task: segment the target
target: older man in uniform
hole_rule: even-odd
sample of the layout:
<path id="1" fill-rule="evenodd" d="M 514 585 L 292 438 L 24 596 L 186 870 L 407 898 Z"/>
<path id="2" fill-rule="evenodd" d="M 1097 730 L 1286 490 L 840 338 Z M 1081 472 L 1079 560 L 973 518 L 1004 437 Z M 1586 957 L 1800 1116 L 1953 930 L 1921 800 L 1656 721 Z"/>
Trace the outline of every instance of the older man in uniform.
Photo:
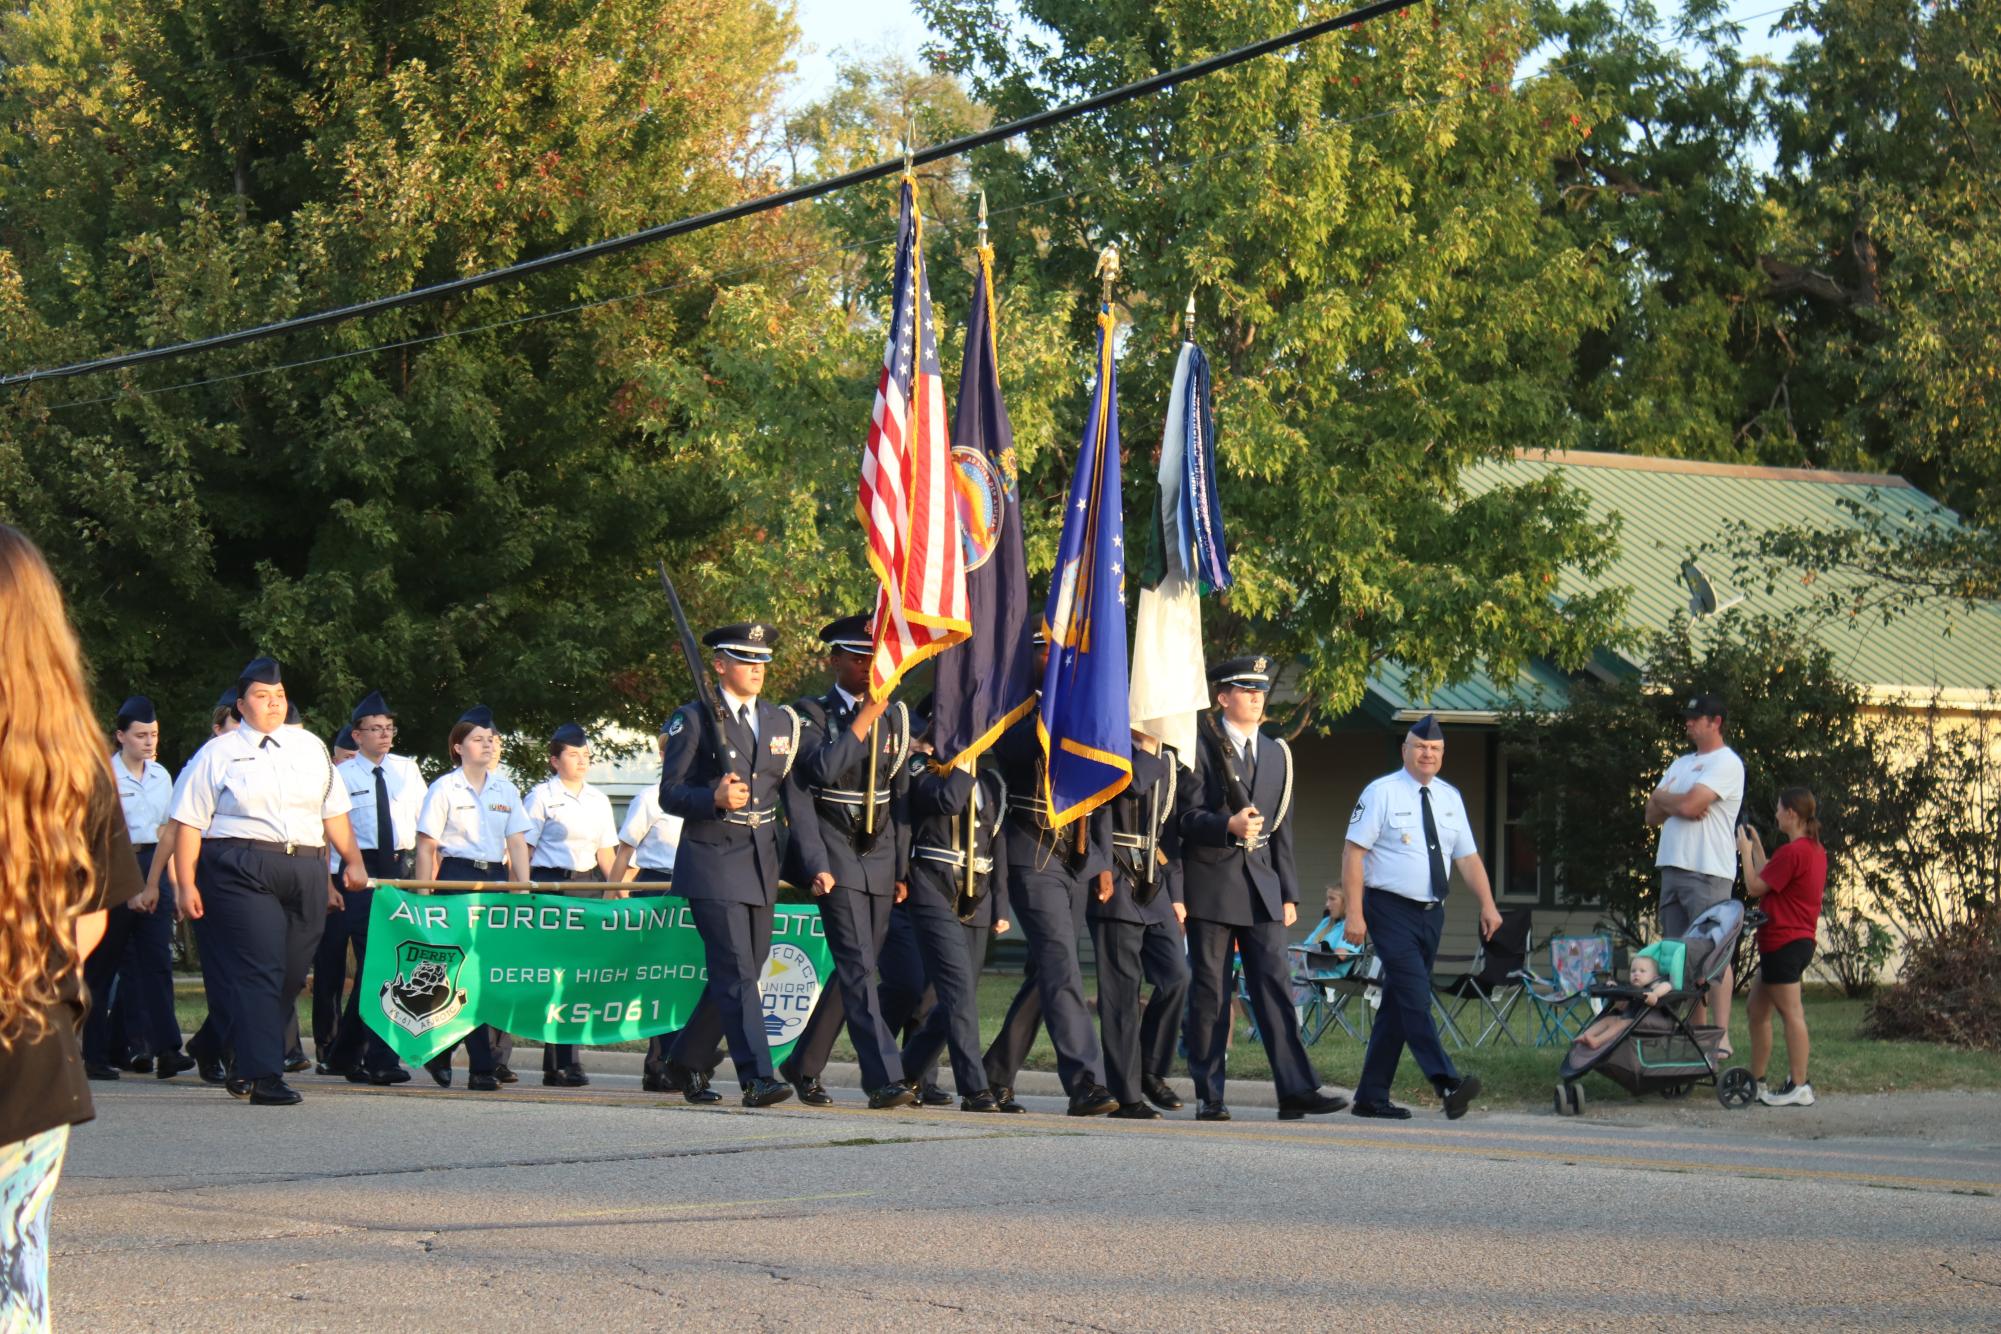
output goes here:
<path id="1" fill-rule="evenodd" d="M 771 946 L 780 866 L 776 824 L 783 788 L 795 760 L 799 738 L 799 718 L 790 710 L 759 698 L 778 635 L 770 625 L 751 621 L 722 627 L 705 634 L 726 717 L 718 721 L 696 700 L 682 706 L 669 722 L 660 785 L 660 809 L 684 821 L 675 861 L 674 890 L 686 899 L 704 948 L 709 982 L 669 1055 L 665 1081 L 691 1094 L 708 1091 L 706 1070 L 718 1027 L 726 1040 L 747 1107 L 766 1107 L 790 1098 L 792 1090 L 777 1079 L 769 1049 L 758 982 Z"/>
<path id="2" fill-rule="evenodd" d="M 865 698 L 874 648 L 868 615 L 853 615 L 829 623 L 821 631 L 833 687 L 822 697 L 798 701 L 792 708 L 802 717 L 800 759 L 790 779 L 787 803 L 793 878 L 807 886 L 817 899 L 835 969 L 836 986 L 823 989 L 805 1030 L 779 1072 L 808 1106 L 832 1104 L 819 1079 L 844 1019 L 872 1109 L 910 1106 L 916 1095 L 904 1086 L 897 1036 L 884 1016 L 875 976 L 894 904 L 907 893 L 909 715 L 904 705 Z"/>
<path id="3" fill-rule="evenodd" d="M 1402 744 L 1403 767 L 1368 784 L 1352 813 L 1344 849 L 1343 882 L 1348 909 L 1344 936 L 1354 946 L 1372 936 L 1382 968 L 1382 1001 L 1368 1044 L 1352 1112 L 1359 1117 L 1408 1120 L 1409 1109 L 1390 1103 L 1391 1085 L 1405 1045 L 1438 1093 L 1449 1120 L 1463 1116 L 1481 1086 L 1476 1075 L 1459 1076 L 1440 1041 L 1432 1015 L 1431 975 L 1439 945 L 1451 868 L 1456 866 L 1479 903 L 1481 938 L 1488 938 L 1502 924 L 1464 805 L 1456 789 L 1437 776 L 1444 756 L 1444 732 L 1429 713 L 1410 728 Z"/>
<path id="4" fill-rule="evenodd" d="M 1286 931 L 1296 921 L 1298 892 L 1289 818 L 1293 784 L 1291 753 L 1283 740 L 1259 732 L 1270 679 L 1268 658 L 1248 655 L 1221 662 L 1209 674 L 1216 707 L 1203 715 L 1195 769 L 1180 822 L 1188 945 L 1192 976 L 1186 1032 L 1189 1064 L 1199 1098 L 1199 1120 L 1227 1121 L 1225 1066 L 1231 1018 L 1230 960 L 1233 948 L 1241 959 L 1249 1000 L 1278 1094 L 1278 1117 L 1287 1120 L 1338 1111 L 1348 1104 L 1343 1097 L 1322 1093 L 1302 1041 L 1291 997 Z"/>

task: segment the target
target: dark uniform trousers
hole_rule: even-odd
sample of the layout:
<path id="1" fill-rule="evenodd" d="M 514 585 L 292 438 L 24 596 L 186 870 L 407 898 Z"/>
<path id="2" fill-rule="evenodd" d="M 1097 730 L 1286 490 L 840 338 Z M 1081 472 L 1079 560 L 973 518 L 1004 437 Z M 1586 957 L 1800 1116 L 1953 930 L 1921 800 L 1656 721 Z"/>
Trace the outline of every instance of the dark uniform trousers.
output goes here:
<path id="1" fill-rule="evenodd" d="M 884 1019 L 892 1033 L 906 1042 L 923 1026 L 936 1003 L 936 993 L 931 984 L 907 899 L 892 909 L 889 930 L 878 955 L 878 995 Z M 935 1078 L 935 1067 L 921 1072 L 905 1065 L 905 1077 L 923 1077 L 927 1083 Z"/>
<path id="2" fill-rule="evenodd" d="M 984 1054 L 988 1086 L 1012 1086 L 1031 1046 L 1037 1022 L 1046 1023 L 1058 1058 L 1059 1073 L 1067 1093 L 1074 1096 L 1098 1082 L 1102 1059 L 1097 1036 L 1083 992 L 1077 940 L 1086 932 L 1086 883 L 1053 864 L 1045 871 L 1014 872 L 1009 892 L 1010 908 L 1025 937 L 1030 964 L 1001 1032 Z"/>
<path id="3" fill-rule="evenodd" d="M 1224 1100 L 1226 1057 L 1231 1024 L 1231 952 L 1234 947 L 1241 959 L 1249 1004 L 1266 1051 L 1277 1093 L 1282 1097 L 1304 1097 L 1317 1091 L 1319 1083 L 1300 1038 L 1291 993 L 1284 924 L 1269 917 L 1261 900 L 1253 898 L 1254 923 L 1240 926 L 1190 917 L 1185 925 L 1192 976 L 1186 1036 L 1189 1065 L 1199 1099 L 1215 1102 Z"/>
<path id="4" fill-rule="evenodd" d="M 963 1098 L 987 1089 L 988 1083 L 982 1063 L 976 997 L 977 968 L 972 965 L 967 929 L 952 907 L 952 886 L 940 884 L 927 867 L 914 864 L 909 895 L 901 910 L 908 917 L 924 971 L 937 995 L 932 1012 L 903 1048 L 901 1065 L 908 1074 L 919 1078 L 936 1063 L 942 1049 L 949 1052 L 956 1088 Z M 983 938 L 986 927 L 977 928 Z"/>
<path id="5" fill-rule="evenodd" d="M 1440 906 L 1429 905 L 1373 887 L 1364 891 L 1364 913 L 1382 972 L 1380 982 L 1382 1001 L 1373 1025 L 1355 1095 L 1356 1102 L 1387 1101 L 1403 1048 L 1407 1045 L 1422 1071 L 1435 1085 L 1456 1080 L 1456 1071 L 1438 1036 L 1431 1008 L 1431 975 L 1440 942 L 1444 913 Z"/>
<path id="6" fill-rule="evenodd" d="M 327 868 L 324 849 L 287 853 L 256 847 L 241 839 L 205 839 L 198 865 L 198 880 L 209 928 L 203 944 L 205 969 L 220 975 L 236 1076 L 250 1080 L 281 1075 L 285 1059 L 286 1010 L 295 1011 L 324 923 L 327 901 Z"/>
<path id="7" fill-rule="evenodd" d="M 504 1063 L 511 1052 L 511 1040 L 491 1025 L 477 1025 L 462 1039 L 431 1059 L 444 1061 L 449 1068 L 451 1052 L 463 1045 L 467 1054 L 469 1073 L 491 1075 L 499 1065 Z M 494 879 L 494 869 L 483 869 L 469 859 L 453 856 L 441 856 L 435 878 L 440 880 L 481 881 Z M 440 891 L 441 894 L 454 896 L 473 891 Z"/>
<path id="8" fill-rule="evenodd" d="M 119 1008 L 123 1037 L 132 1053 L 158 1057 L 182 1051 L 182 1036 L 175 1009 L 172 966 L 176 905 L 172 869 L 169 865 L 162 872 L 158 905 L 152 913 L 137 915 L 119 972 Z M 138 850 L 142 876 L 149 874 L 156 845 L 142 845 Z"/>
<path id="9" fill-rule="evenodd" d="M 874 1090 L 902 1079 L 903 1071 L 894 1033 L 885 1018 L 875 979 L 879 956 L 890 929 L 894 897 L 839 885 L 816 899 L 834 963 L 836 987 L 823 989 L 804 1031 L 784 1064 L 788 1072 L 815 1077 L 824 1069 L 844 1020 L 867 1089 Z"/>
<path id="10" fill-rule="evenodd" d="M 562 1073 L 578 1064 L 575 1044 L 563 1043 L 545 1043 L 543 1049 L 543 1070 L 545 1074 Z M 584 871 L 540 865 L 530 867 L 530 881 L 560 883 L 583 881 L 596 881 L 601 878 L 596 870 Z"/>
<path id="11" fill-rule="evenodd" d="M 708 979 L 698 1003 L 676 1039 L 667 1059 L 678 1065 L 704 1072 L 714 1066 L 717 1046 L 725 1036 L 740 1082 L 747 1085 L 753 1078 L 776 1078 L 767 1042 L 749 1043 L 746 1034 L 767 1032 L 758 981 L 770 949 L 775 919 L 774 906 L 707 899 L 690 900 L 689 911 L 703 944 Z M 722 1022 L 727 1014 L 734 1022 Z"/>
<path id="12" fill-rule="evenodd" d="M 90 1005 L 82 1038 L 84 1058 L 91 1064 L 111 1065 L 118 1059 L 112 1048 L 119 1031 L 114 1022 L 114 1005 L 131 1005 L 131 997 L 121 997 L 122 964 L 141 920 L 147 916 L 120 904 L 107 911 L 104 933 L 93 953 L 84 961 L 83 974 Z M 146 874 L 156 845 L 135 845 L 142 877 Z"/>
<path id="13" fill-rule="evenodd" d="M 950 1007 L 935 1003 L 904 1046 L 903 1059 L 906 1071 L 932 1082 L 938 1057 L 949 1049 L 952 1031 L 959 1020 Z M 991 927 L 985 923 L 959 924 L 969 984 L 975 997 L 991 936 Z M 978 1082 L 972 1092 L 988 1086 L 983 1056 L 974 1072 Z M 977 1008 L 975 1004 L 972 1008 L 972 1041 L 977 1052 L 978 1034 Z M 961 1079 L 954 1061 L 955 1080 Z"/>
<path id="14" fill-rule="evenodd" d="M 644 1063 L 644 1073 L 657 1076 L 663 1074 L 672 1034 L 649 1037 Z M 635 879 L 636 883 L 662 885 L 671 884 L 672 872 L 649 868 L 638 868 Z M 635 889 L 631 891 L 632 897 L 647 898 L 666 896 L 671 892 L 665 888 Z"/>
<path id="15" fill-rule="evenodd" d="M 401 1063 L 386 1042 L 360 1016 L 360 1006 L 373 890 L 343 891 L 344 908 L 331 913 L 315 959 L 313 1020 L 316 1047 L 322 1061 L 338 1071 L 356 1067 L 377 1073 L 398 1069 Z M 378 879 L 409 878 L 414 866 L 414 853 L 362 849 L 363 864 L 371 876 Z M 348 948 L 354 954 L 353 985 L 342 998 Z M 334 1010 L 328 1035 L 322 1036 L 321 1017 L 323 1004 Z"/>
<path id="16" fill-rule="evenodd" d="M 1107 1089 L 1124 1104 L 1143 1101 L 1142 1078 L 1149 1075 L 1165 1078 L 1171 1068 L 1192 977 L 1178 928 L 1158 922 L 1138 923 L 1100 918 L 1090 923 L 1096 954 L 1098 1011 L 1102 1037 Z M 1154 986 L 1152 997 L 1142 1006 L 1141 991 L 1147 981 Z"/>

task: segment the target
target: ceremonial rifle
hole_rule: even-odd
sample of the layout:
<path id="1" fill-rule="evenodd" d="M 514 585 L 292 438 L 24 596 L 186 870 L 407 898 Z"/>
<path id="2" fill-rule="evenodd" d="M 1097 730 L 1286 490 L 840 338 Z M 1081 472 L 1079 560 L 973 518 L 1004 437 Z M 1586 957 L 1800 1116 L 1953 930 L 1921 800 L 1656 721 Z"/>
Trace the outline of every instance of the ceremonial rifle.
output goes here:
<path id="1" fill-rule="evenodd" d="M 1247 784 L 1237 767 L 1236 748 L 1231 745 L 1222 727 L 1218 711 L 1212 708 L 1199 713 L 1204 740 L 1213 747 L 1215 758 L 1221 767 L 1232 815 L 1254 804 Z"/>
<path id="2" fill-rule="evenodd" d="M 724 775 L 735 776 L 735 768 L 728 760 L 727 738 L 728 712 L 722 700 L 720 692 L 711 675 L 704 672 L 700 645 L 693 633 L 667 570 L 664 559 L 659 559 L 658 571 L 677 628 L 680 647 L 692 677 L 698 701 L 714 723 L 712 738 L 712 757 Z"/>

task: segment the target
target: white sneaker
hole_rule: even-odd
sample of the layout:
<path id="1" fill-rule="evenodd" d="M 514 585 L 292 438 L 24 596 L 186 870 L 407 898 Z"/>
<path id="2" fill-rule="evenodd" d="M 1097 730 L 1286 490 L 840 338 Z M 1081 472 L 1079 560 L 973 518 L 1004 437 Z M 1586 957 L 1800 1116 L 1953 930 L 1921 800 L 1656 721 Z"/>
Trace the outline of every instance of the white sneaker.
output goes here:
<path id="1" fill-rule="evenodd" d="M 1757 1097 L 1766 1106 L 1812 1106 L 1815 1102 L 1815 1096 L 1810 1083 L 1795 1085 L 1789 1078 L 1784 1084 L 1774 1089 L 1761 1089 Z"/>

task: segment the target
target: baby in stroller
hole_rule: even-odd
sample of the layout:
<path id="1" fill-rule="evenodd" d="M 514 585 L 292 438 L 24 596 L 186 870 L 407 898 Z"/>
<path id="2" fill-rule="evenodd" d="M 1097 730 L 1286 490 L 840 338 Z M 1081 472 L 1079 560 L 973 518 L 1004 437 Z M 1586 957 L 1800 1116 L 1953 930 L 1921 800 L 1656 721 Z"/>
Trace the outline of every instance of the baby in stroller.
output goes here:
<path id="1" fill-rule="evenodd" d="M 1657 1006 L 1660 1000 L 1674 990 L 1671 983 L 1661 975 L 1660 966 L 1653 955 L 1643 952 L 1634 957 L 1630 963 L 1628 980 L 1631 988 L 1640 994 L 1608 1007 L 1602 1015 L 1578 1035 L 1576 1042 L 1590 1049 L 1600 1048 L 1631 1027 L 1631 1021 L 1641 1017 L 1641 1007 Z"/>
<path id="2" fill-rule="evenodd" d="M 1700 913 L 1680 938 L 1655 942 L 1635 955 L 1630 985 L 1594 985 L 1589 993 L 1606 1007 L 1572 1044 L 1557 1074 L 1556 1109 L 1561 1115 L 1577 1115 L 1585 1103 L 1580 1082 L 1587 1073 L 1599 1073 L 1634 1094 L 1656 1093 L 1668 1098 L 1683 1098 L 1699 1083 L 1714 1083 L 1720 1103 L 1733 1108 L 1748 1105 L 1756 1091 L 1747 1068 L 1722 1069 L 1718 1053 L 1723 1035 L 1721 1028 L 1693 1023 L 1692 1011 L 1710 988 L 1719 985 L 1744 925 L 1744 904 L 1730 899 Z"/>

